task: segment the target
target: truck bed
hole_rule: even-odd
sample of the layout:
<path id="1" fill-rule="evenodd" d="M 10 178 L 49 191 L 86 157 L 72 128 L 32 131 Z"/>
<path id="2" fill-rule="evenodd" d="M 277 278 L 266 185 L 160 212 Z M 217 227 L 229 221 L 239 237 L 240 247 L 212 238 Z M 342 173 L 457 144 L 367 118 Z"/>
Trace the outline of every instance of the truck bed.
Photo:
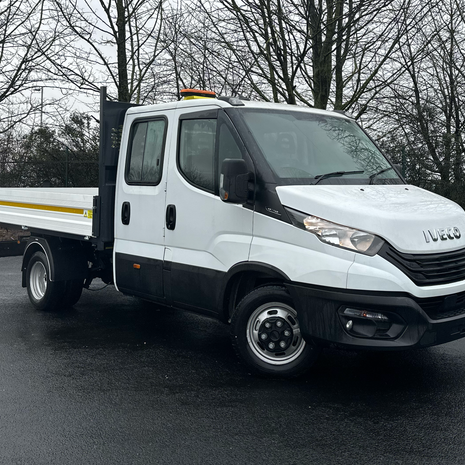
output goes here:
<path id="1" fill-rule="evenodd" d="M 0 188 L 0 224 L 9 225 L 15 225 L 24 228 L 64 233 L 88 238 L 92 237 L 93 197 L 98 195 L 98 188 Z"/>

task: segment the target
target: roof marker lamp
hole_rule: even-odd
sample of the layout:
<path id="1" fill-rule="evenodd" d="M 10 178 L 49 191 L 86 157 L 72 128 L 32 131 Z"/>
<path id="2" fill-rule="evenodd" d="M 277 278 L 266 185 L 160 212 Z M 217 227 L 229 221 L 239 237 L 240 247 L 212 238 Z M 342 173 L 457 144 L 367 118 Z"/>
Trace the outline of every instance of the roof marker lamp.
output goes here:
<path id="1" fill-rule="evenodd" d="M 315 216 L 306 214 L 287 208 L 289 214 L 294 225 L 315 235 L 324 243 L 361 253 L 366 255 L 373 256 L 378 252 L 384 243 L 382 239 L 377 236 L 367 232 L 336 224 Z"/>

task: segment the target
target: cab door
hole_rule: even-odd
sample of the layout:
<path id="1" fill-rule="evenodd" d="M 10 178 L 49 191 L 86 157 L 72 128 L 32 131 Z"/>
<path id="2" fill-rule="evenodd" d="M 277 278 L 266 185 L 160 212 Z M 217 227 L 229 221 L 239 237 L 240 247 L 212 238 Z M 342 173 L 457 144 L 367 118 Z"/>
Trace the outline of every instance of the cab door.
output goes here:
<path id="1" fill-rule="evenodd" d="M 165 218 L 165 190 L 173 111 L 159 111 L 148 114 L 128 115 L 124 125 L 130 128 L 123 138 L 118 171 L 115 210 L 114 273 L 116 286 L 120 291 L 152 300 L 164 301 L 163 269 Z"/>
<path id="2" fill-rule="evenodd" d="M 225 275 L 233 265 L 248 260 L 252 236 L 253 210 L 250 205 L 246 206 L 224 203 L 218 195 L 219 175 L 222 161 L 226 158 L 245 158 L 252 171 L 253 166 L 235 130 L 226 114 L 220 109 L 213 106 L 189 109 L 183 108 L 176 111 L 178 126 L 176 157 L 176 163 L 171 163 L 168 169 L 167 196 L 166 203 L 165 270 L 164 277 L 171 302 L 176 306 L 215 313 L 219 312 L 222 305 L 220 301 L 221 290 Z"/>

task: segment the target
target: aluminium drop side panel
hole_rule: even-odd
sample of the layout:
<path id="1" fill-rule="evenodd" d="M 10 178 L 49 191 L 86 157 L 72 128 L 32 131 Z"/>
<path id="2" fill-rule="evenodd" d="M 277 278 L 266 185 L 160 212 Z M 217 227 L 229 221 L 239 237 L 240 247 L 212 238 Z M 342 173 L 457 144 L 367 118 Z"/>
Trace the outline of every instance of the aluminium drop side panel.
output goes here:
<path id="1" fill-rule="evenodd" d="M 0 224 L 24 226 L 33 229 L 58 233 L 88 237 L 96 237 L 98 249 L 104 250 L 106 244 L 112 244 L 114 233 L 114 200 L 119 143 L 125 112 L 135 104 L 106 101 L 106 88 L 101 89 L 99 176 L 99 189 L 95 188 L 4 188 L 0 189 Z"/>
<path id="2" fill-rule="evenodd" d="M 88 238 L 92 236 L 93 199 L 97 192 L 97 188 L 0 188 L 0 224 L 11 225 L 16 225 L 20 228 L 35 230 L 48 231 L 54 235 L 64 234 Z"/>

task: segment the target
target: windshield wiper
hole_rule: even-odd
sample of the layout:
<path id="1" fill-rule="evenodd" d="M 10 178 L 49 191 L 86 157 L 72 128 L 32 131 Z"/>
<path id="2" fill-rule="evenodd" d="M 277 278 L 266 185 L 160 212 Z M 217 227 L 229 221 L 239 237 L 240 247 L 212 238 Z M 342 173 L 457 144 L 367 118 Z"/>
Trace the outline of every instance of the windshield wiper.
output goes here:
<path id="1" fill-rule="evenodd" d="M 369 176 L 369 184 L 374 184 L 375 179 L 380 175 L 383 173 L 394 169 L 393 167 L 387 167 L 389 168 L 385 168 Z"/>
<path id="2" fill-rule="evenodd" d="M 346 175 L 357 174 L 362 174 L 364 173 L 363 169 L 358 171 L 340 171 L 332 172 L 315 176 L 316 181 L 317 180 L 314 184 L 315 185 L 319 183 L 321 181 L 328 178 L 333 177 L 337 177 Z"/>

